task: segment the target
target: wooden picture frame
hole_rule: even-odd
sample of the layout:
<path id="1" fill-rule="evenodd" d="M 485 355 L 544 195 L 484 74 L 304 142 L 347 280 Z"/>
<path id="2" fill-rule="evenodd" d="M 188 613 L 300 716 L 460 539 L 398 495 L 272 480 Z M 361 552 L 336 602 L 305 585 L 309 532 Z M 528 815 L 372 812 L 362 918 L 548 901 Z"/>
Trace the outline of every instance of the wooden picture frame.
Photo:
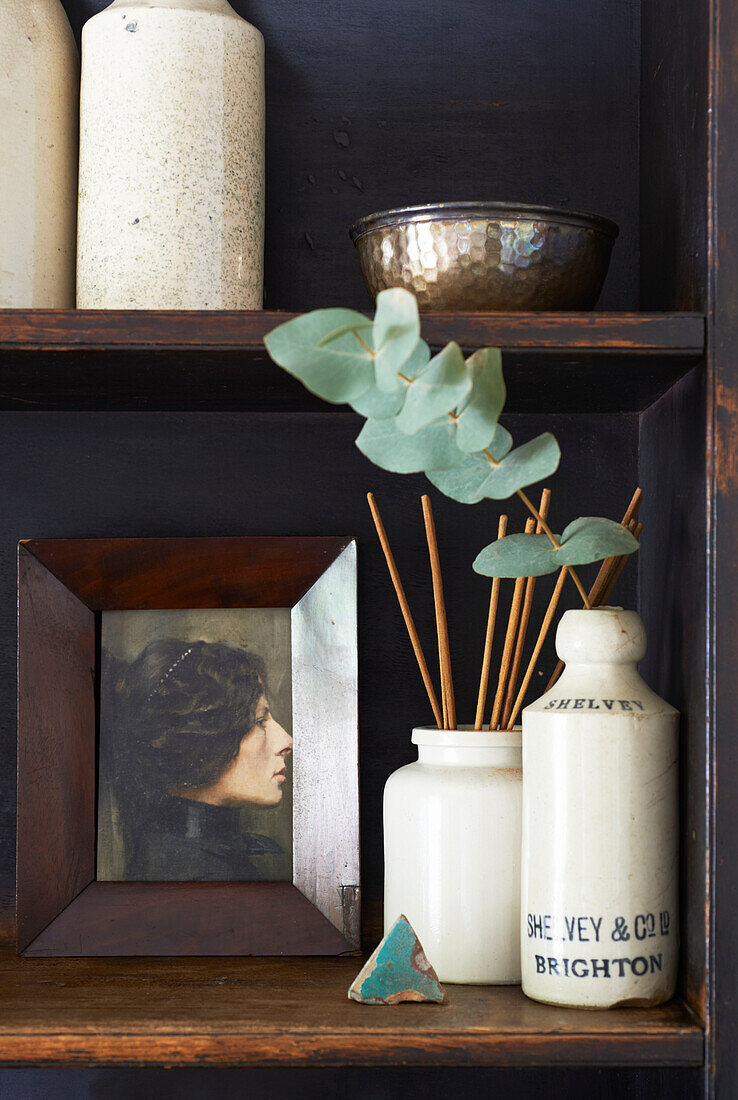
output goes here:
<path id="1" fill-rule="evenodd" d="M 32 540 L 18 544 L 18 748 L 17 951 L 26 956 L 176 955 L 332 955 L 359 950 L 360 937 L 356 596 L 356 545 L 349 537 L 248 537 L 224 538 Z M 96 786 L 100 617 L 101 611 L 206 608 L 288 607 L 292 609 L 294 742 L 304 767 L 295 770 L 293 812 L 294 882 L 105 882 L 96 880 Z"/>

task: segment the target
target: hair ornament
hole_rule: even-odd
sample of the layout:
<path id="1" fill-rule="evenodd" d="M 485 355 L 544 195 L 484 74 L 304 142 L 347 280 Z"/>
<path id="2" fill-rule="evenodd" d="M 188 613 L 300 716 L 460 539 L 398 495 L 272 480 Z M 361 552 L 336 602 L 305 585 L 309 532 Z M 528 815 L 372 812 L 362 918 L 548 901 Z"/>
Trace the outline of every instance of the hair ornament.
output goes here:
<path id="1" fill-rule="evenodd" d="M 192 653 L 193 647 L 188 647 L 160 679 L 147 697 L 147 703 L 158 692 L 161 687 L 171 675 L 178 666 Z"/>

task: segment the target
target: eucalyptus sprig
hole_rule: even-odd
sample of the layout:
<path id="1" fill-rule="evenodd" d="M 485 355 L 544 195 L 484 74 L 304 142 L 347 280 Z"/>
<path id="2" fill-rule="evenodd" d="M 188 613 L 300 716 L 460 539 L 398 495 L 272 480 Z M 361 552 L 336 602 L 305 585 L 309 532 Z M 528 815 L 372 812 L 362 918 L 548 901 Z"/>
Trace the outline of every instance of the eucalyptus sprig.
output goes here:
<path id="1" fill-rule="evenodd" d="M 472 568 L 489 577 L 541 576 L 566 565 L 587 607 L 588 597 L 573 566 L 629 554 L 639 547 L 631 531 L 604 517 L 580 517 L 568 525 L 560 535 L 553 533 L 523 489 L 553 474 L 559 466 L 561 448 L 549 431 L 515 448 L 511 434 L 498 422 L 507 398 L 499 348 L 482 348 L 466 359 L 457 343 L 451 342 L 434 356 L 420 334 L 420 318 L 414 296 L 401 288 L 380 292 L 374 321 L 349 309 L 324 309 L 305 314 L 275 328 L 264 340 L 269 356 L 319 397 L 331 403 L 347 403 L 367 420 L 355 442 L 364 455 L 379 467 L 399 473 L 424 473 L 441 492 L 462 504 L 518 496 L 537 521 L 541 534 L 513 534 L 497 540 L 478 553 Z"/>

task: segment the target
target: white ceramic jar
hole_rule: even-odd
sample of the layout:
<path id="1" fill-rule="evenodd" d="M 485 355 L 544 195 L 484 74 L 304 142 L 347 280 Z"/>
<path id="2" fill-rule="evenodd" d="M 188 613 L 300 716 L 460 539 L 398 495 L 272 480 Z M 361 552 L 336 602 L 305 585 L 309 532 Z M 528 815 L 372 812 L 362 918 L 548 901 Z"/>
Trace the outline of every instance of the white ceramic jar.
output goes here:
<path id="1" fill-rule="evenodd" d="M 558 1005 L 597 1008 L 656 1005 L 671 998 L 675 990 L 678 960 L 678 712 L 648 688 L 635 667 L 646 650 L 645 630 L 637 613 L 616 608 L 565 612 L 558 629 L 556 646 L 567 667 L 554 687 L 523 712 L 523 849 L 521 946 L 523 992 L 537 1000 Z"/>
<path id="2" fill-rule="evenodd" d="M 81 308 L 214 309 L 262 309 L 263 297 L 264 170 L 264 45 L 261 33 L 238 16 L 226 0 L 117 0 L 90 20 L 83 29 L 81 109 L 77 305 Z"/>
<path id="3" fill-rule="evenodd" d="M 2 0 L 0 7 L 0 206 L 0 308 L 74 308 L 77 186 L 79 59 L 70 24 L 59 0 Z"/>
<path id="4" fill-rule="evenodd" d="M 520 950 L 521 736 L 519 728 L 511 732 L 477 732 L 467 727 L 449 732 L 421 726 L 413 731 L 412 740 L 418 747 L 418 761 L 397 770 L 387 781 L 384 796 L 385 900 L 385 934 L 401 913 L 409 919 L 441 981 L 476 984 L 512 984 L 520 981 Z"/>

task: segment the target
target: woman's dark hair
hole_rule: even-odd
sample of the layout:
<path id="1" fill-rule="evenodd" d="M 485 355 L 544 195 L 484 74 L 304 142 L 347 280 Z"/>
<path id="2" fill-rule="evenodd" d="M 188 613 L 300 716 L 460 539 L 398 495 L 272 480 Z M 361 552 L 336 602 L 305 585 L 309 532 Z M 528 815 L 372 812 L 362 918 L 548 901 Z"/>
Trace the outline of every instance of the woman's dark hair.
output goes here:
<path id="1" fill-rule="evenodd" d="M 264 663 L 259 656 L 224 644 L 168 639 L 150 642 L 131 665 L 106 655 L 103 666 L 108 672 L 102 686 L 104 703 L 114 713 L 116 730 L 109 743 L 115 754 L 112 772 L 125 783 L 140 785 L 139 796 L 154 800 L 174 791 L 205 786 L 217 780 L 237 756 L 242 739 L 255 726 L 258 700 L 266 691 Z"/>

